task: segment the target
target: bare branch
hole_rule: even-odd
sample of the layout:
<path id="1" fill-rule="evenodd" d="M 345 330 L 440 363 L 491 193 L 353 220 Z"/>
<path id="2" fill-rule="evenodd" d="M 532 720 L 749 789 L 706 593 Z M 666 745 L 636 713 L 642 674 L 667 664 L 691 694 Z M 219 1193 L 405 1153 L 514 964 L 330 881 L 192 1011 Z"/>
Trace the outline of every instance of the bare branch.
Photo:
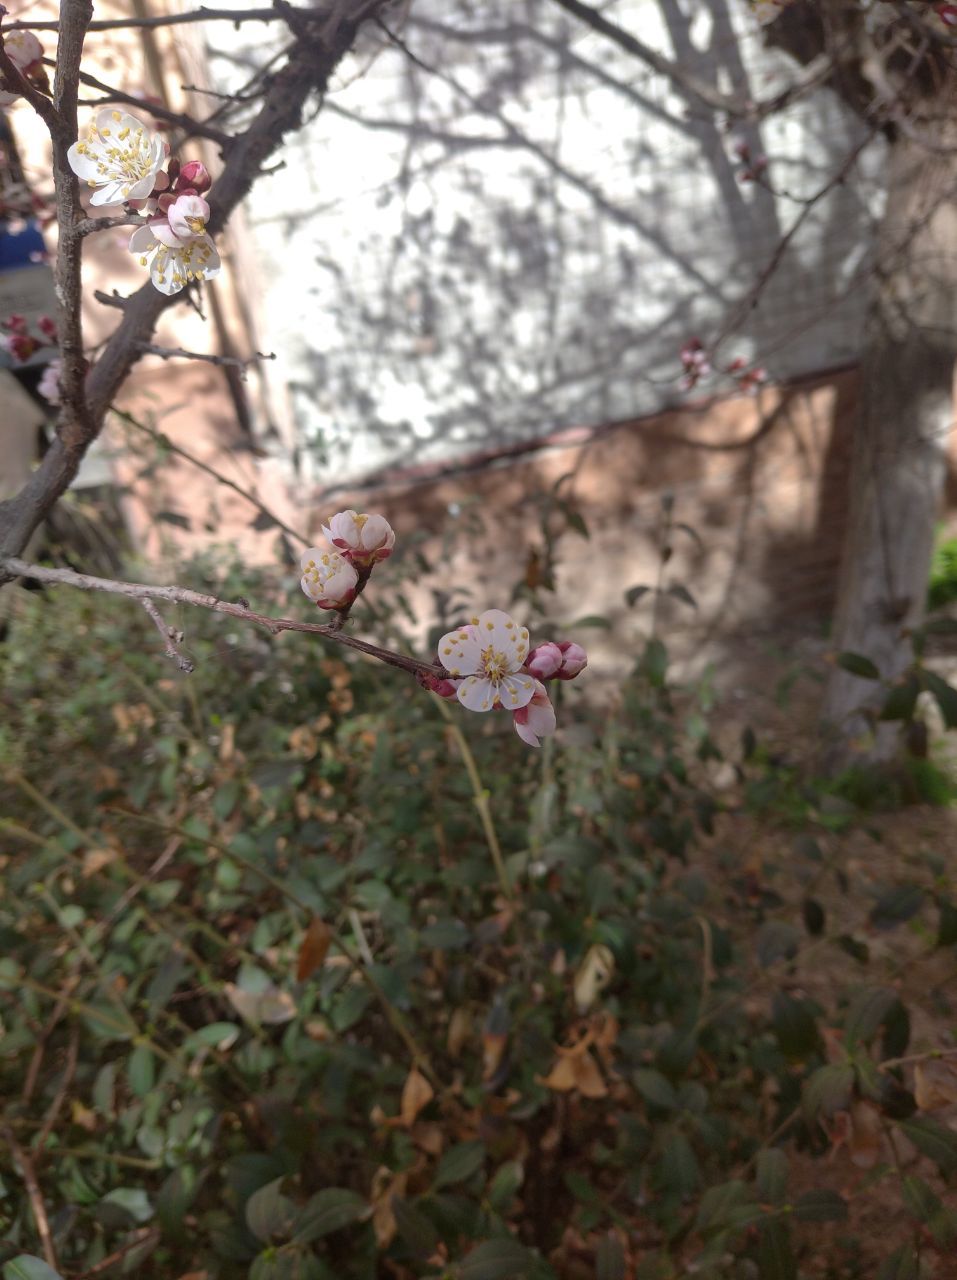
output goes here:
<path id="1" fill-rule="evenodd" d="M 194 671 L 194 663 L 180 652 L 177 646 L 177 641 L 181 639 L 181 634 L 176 632 L 176 628 L 170 628 L 165 622 L 155 604 L 148 597 L 141 597 L 140 602 L 146 612 L 153 622 L 163 639 L 166 654 L 184 673 L 189 674 Z"/>
<path id="2" fill-rule="evenodd" d="M 143 30 L 208 21 L 229 21 L 237 27 L 251 21 L 268 22 L 279 20 L 287 21 L 286 14 L 277 7 L 257 9 L 214 9 L 203 6 L 196 10 L 145 18 L 106 19 L 94 20 L 89 25 L 88 30 L 95 32 L 124 29 Z M 6 31 L 21 29 L 36 31 L 46 30 L 57 31 L 61 24 L 56 20 L 35 21 L 19 20 L 4 27 Z M 308 22 L 323 21 L 328 17 L 328 11 L 306 8 L 294 8 L 296 19 Z"/>
<path id="3" fill-rule="evenodd" d="M 202 121 L 198 121 L 188 114 L 176 112 L 158 103 L 145 103 L 143 99 L 115 88 L 99 80 L 86 72 L 82 72 L 79 78 L 81 83 L 102 92 L 105 96 L 92 103 L 84 103 L 83 105 L 100 105 L 110 103 L 121 103 L 149 113 L 156 118 L 183 130 L 187 136 L 205 137 L 219 145 L 226 152 L 234 140 L 232 135 Z"/>
<path id="4" fill-rule="evenodd" d="M 133 598 L 139 601 L 157 599 L 221 613 L 262 626 L 274 636 L 286 631 L 318 635 L 332 642 L 354 650 L 419 678 L 432 679 L 440 672 L 439 668 L 346 634 L 335 624 L 311 624 L 285 618 L 276 618 L 253 611 L 247 603 L 235 603 L 222 600 L 212 595 L 176 586 L 158 586 L 107 579 L 79 573 L 68 569 L 57 569 L 34 565 L 12 557 L 0 561 L 0 570 L 11 577 L 25 577 L 51 585 L 66 585 L 82 590 L 96 591 Z"/>
<path id="5" fill-rule="evenodd" d="M 0 505 L 0 556 L 17 554 L 75 476 L 85 452 L 100 431 L 105 414 L 142 351 L 163 311 L 176 300 L 160 293 L 148 282 L 122 303 L 123 317 L 88 377 L 86 413 L 57 435 L 22 492 Z M 323 93 L 334 70 L 353 42 L 360 23 L 385 0 L 369 0 L 334 25 L 327 21 L 316 38 L 299 40 L 285 64 L 274 75 L 259 111 L 246 130 L 232 140 L 222 172 L 211 194 L 210 233 L 217 233 L 246 194 L 287 132 L 301 125 L 303 108 L 313 92 Z M 76 347 L 78 324 L 78 253 L 60 268 L 73 285 L 68 295 L 75 311 L 66 330 L 70 359 L 82 359 L 82 350 Z M 58 181 L 78 204 L 76 181 L 68 169 L 64 147 L 58 160 Z M 66 54 L 76 43 L 68 33 L 65 19 L 59 42 L 68 82 L 76 77 L 76 67 L 66 65 Z M 89 17 L 89 6 L 81 0 L 64 0 L 64 13 L 71 13 L 75 4 Z M 80 211 L 71 205 L 72 216 L 61 218 L 61 227 L 74 228 Z M 75 108 L 70 115 L 71 136 L 76 137 Z M 68 242 L 78 247 L 81 238 L 68 236 Z"/>
<path id="6" fill-rule="evenodd" d="M 59 1267 L 48 1216 L 33 1164 L 31 1159 L 18 1141 L 10 1127 L 4 1126 L 2 1133 L 14 1156 L 25 1186 L 40 1239 L 45 1260 L 54 1271 L 58 1271 Z"/>
<path id="7" fill-rule="evenodd" d="M 276 359 L 276 353 L 255 352 L 249 357 L 242 357 L 190 351 L 183 348 L 170 348 L 152 344 L 142 344 L 141 348 L 143 355 L 156 355 L 165 361 L 173 358 L 193 360 L 209 363 L 216 366 L 237 368 L 244 373 L 249 367 L 262 361 L 272 361 Z"/>
<path id="8" fill-rule="evenodd" d="M 147 435 L 172 453 L 182 458 L 198 469 L 209 475 L 219 483 L 237 493 L 271 520 L 275 525 L 304 546 L 310 546 L 309 538 L 286 524 L 256 496 L 210 465 L 175 443 L 163 433 L 139 421 L 130 415 L 118 410 L 113 410 L 124 422 Z"/>

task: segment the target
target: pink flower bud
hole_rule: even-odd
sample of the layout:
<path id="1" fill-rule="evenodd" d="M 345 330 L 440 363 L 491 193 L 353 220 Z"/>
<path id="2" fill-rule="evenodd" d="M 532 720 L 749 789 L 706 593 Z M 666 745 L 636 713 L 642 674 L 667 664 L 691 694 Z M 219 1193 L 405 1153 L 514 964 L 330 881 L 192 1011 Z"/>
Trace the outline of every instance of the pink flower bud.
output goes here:
<path id="1" fill-rule="evenodd" d="M 6 348 L 13 359 L 19 362 L 25 361 L 39 349 L 40 345 L 36 338 L 31 335 L 22 333 L 12 333 L 4 339 Z"/>
<path id="2" fill-rule="evenodd" d="M 935 11 L 942 22 L 950 26 L 957 26 L 957 6 L 950 4 L 940 4 L 935 7 Z"/>
<path id="3" fill-rule="evenodd" d="M 559 679 L 566 680 L 574 679 L 587 666 L 587 654 L 582 646 L 574 642 L 565 641 L 559 643 L 557 647 L 561 650 L 563 659 L 561 668 L 557 674 Z"/>
<path id="4" fill-rule="evenodd" d="M 557 674 L 562 666 L 563 658 L 562 649 L 554 642 L 544 642 L 531 650 L 526 661 L 525 666 L 528 672 L 540 680 L 548 679 Z"/>
<path id="5" fill-rule="evenodd" d="M 4 329 L 12 333 L 26 333 L 28 323 L 25 316 L 19 313 L 11 313 L 8 317 L 0 322 L 0 328 Z"/>
<path id="6" fill-rule="evenodd" d="M 199 161 L 190 161 L 181 166 L 176 183 L 177 189 L 181 191 L 189 187 L 196 193 L 201 194 L 209 190 L 212 184 L 211 176 L 203 163 Z"/>
<path id="7" fill-rule="evenodd" d="M 49 315 L 43 315 L 38 318 L 37 326 L 41 333 L 46 337 L 54 341 L 56 340 L 57 334 L 56 322 Z"/>
<path id="8" fill-rule="evenodd" d="M 457 696 L 458 682 L 435 675 L 425 674 L 418 677 L 422 687 L 437 694 L 441 697 L 454 700 Z"/>

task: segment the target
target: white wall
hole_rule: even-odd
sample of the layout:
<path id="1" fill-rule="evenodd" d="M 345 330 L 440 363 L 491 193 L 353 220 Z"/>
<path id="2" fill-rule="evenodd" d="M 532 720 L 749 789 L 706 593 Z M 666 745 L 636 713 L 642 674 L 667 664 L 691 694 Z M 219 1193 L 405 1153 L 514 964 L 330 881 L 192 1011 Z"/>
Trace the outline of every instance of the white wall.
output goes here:
<path id="1" fill-rule="evenodd" d="M 545 0 L 412 0 L 409 20 L 394 19 L 402 40 L 440 75 L 422 69 L 384 39 L 368 33 L 343 69 L 324 109 L 287 150 L 285 168 L 256 185 L 249 212 L 267 292 L 262 341 L 280 353 L 294 400 L 306 472 L 327 484 L 545 434 L 563 426 L 624 419 L 680 402 L 678 349 L 692 333 L 709 342 L 733 326 L 720 354 L 761 362 L 780 378 L 851 361 L 859 348 L 870 211 L 878 207 L 879 148 L 871 147 L 849 179 L 806 213 L 806 202 L 834 175 L 862 133 L 829 92 L 818 92 L 761 125 L 728 130 L 708 111 L 694 109 L 665 81 Z M 729 92 L 762 100 L 797 73 L 787 60 L 764 50 L 754 14 L 739 0 L 696 0 L 681 7 L 672 0 L 619 0 L 603 13 Z M 248 75 L 235 59 L 261 60 L 271 48 L 260 27 L 243 27 L 224 57 L 211 50 L 213 72 L 225 86 Z M 739 138 L 768 155 L 775 194 L 740 181 L 732 147 Z M 741 304 L 787 230 L 801 217 L 802 225 L 758 307 L 741 315 Z M 215 36 L 221 52 L 228 41 L 220 22 Z"/>

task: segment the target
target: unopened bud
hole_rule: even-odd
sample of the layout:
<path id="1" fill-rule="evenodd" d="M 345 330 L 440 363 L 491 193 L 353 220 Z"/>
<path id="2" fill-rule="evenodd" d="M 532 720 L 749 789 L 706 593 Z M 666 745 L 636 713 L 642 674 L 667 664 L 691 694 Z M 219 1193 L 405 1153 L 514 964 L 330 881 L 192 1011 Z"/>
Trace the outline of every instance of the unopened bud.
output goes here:
<path id="1" fill-rule="evenodd" d="M 212 183 L 211 176 L 203 163 L 199 161 L 191 161 L 181 166 L 176 181 L 177 189 L 181 191 L 189 187 L 199 195 L 210 189 Z"/>
<path id="2" fill-rule="evenodd" d="M 57 334 L 56 322 L 49 315 L 41 315 L 37 322 L 37 327 L 44 336 L 52 340 L 56 340 Z"/>
<path id="3" fill-rule="evenodd" d="M 562 666 L 563 660 L 562 651 L 558 644 L 551 642 L 544 642 L 531 650 L 526 661 L 525 666 L 528 672 L 540 680 L 548 679 L 557 674 Z"/>
<path id="4" fill-rule="evenodd" d="M 564 680 L 570 680 L 576 677 L 587 665 L 587 654 L 582 646 L 574 642 L 566 641 L 559 643 L 557 647 L 562 651 L 562 665 L 557 674 L 558 678 Z"/>

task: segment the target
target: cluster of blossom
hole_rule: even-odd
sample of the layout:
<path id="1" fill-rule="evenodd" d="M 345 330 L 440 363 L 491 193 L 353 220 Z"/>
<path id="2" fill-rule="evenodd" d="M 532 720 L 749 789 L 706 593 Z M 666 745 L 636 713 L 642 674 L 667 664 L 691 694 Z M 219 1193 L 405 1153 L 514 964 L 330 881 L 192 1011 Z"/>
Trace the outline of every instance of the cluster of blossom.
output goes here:
<path id="1" fill-rule="evenodd" d="M 49 92 L 49 81 L 42 61 L 43 55 L 43 48 L 36 36 L 27 30 L 15 30 L 3 36 L 3 49 L 16 68 L 29 82 L 42 91 Z M 19 92 L 3 88 L 0 92 L 0 106 L 9 106 L 21 96 Z M 6 13 L 6 9 L 0 4 L 0 16 Z"/>
<path id="2" fill-rule="evenodd" d="M 382 515 L 368 515 L 349 510 L 332 516 L 328 526 L 323 526 L 323 532 L 334 550 L 328 552 L 315 546 L 303 553 L 301 560 L 302 571 L 301 586 L 306 595 L 319 607 L 339 611 L 348 610 L 367 580 L 375 563 L 391 556 L 396 534 Z"/>
<path id="3" fill-rule="evenodd" d="M 765 175 L 768 165 L 768 158 L 762 154 L 753 155 L 749 145 L 745 140 L 738 140 L 734 146 L 734 154 L 742 166 L 738 174 L 738 179 L 742 182 L 753 182 L 758 181 Z"/>
<path id="4" fill-rule="evenodd" d="M 512 712 L 514 727 L 524 742 L 536 747 L 556 730 L 556 717 L 544 683 L 550 679 L 572 680 L 588 665 L 585 650 L 576 642 L 544 642 L 530 649 L 528 632 L 503 611 L 492 609 L 472 618 L 470 622 L 443 636 L 438 646 L 439 669 L 422 680 L 425 687 L 478 713 L 503 709 Z M 323 531 L 333 550 L 312 547 L 303 553 L 301 588 L 318 607 L 346 612 L 363 588 L 375 564 L 391 555 L 395 541 L 394 531 L 381 515 L 368 515 L 349 510 L 333 516 Z"/>
<path id="5" fill-rule="evenodd" d="M 687 340 L 680 349 L 680 355 L 683 371 L 683 375 L 680 383 L 682 390 L 690 390 L 697 386 L 702 379 L 713 372 L 714 368 L 707 351 L 699 338 L 694 337 Z M 767 381 L 767 372 L 762 366 L 748 367 L 747 361 L 742 357 L 736 357 L 725 367 L 717 369 L 719 372 L 733 378 L 739 390 L 749 394 L 755 394 L 761 385 Z"/>
<path id="6" fill-rule="evenodd" d="M 935 11 L 937 15 L 944 24 L 950 26 L 957 26 L 957 5 L 949 4 L 939 4 L 935 6 Z"/>
<path id="7" fill-rule="evenodd" d="M 54 349 L 57 345 L 57 333 L 55 321 L 48 315 L 41 315 L 36 322 L 36 332 L 31 333 L 28 318 L 18 313 L 13 313 L 0 322 L 0 345 L 17 364 L 26 361 L 37 351 L 49 347 Z M 52 404 L 59 404 L 59 382 L 62 365 L 58 356 L 47 363 L 37 386 L 37 392 Z"/>
<path id="8" fill-rule="evenodd" d="M 211 209 L 204 197 L 213 182 L 205 166 L 197 160 L 182 164 L 175 159 L 167 161 L 167 144 L 134 116 L 109 107 L 98 112 L 85 137 L 71 146 L 67 155 L 72 170 L 94 190 L 90 202 L 94 207 L 121 204 L 142 213 L 147 221 L 130 236 L 129 248 L 149 270 L 152 283 L 163 294 L 174 295 L 194 281 L 214 278 L 221 270 L 221 259 L 206 229 Z"/>

